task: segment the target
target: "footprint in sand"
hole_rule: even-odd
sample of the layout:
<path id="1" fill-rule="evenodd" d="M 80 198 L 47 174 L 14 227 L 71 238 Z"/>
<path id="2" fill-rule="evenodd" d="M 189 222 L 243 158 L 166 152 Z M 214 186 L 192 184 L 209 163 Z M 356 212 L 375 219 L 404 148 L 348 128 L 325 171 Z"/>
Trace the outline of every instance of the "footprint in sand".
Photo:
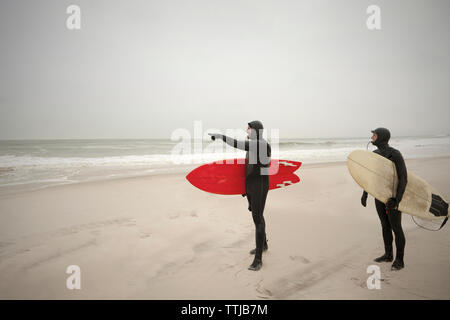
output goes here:
<path id="1" fill-rule="evenodd" d="M 135 220 L 131 220 L 125 224 L 123 225 L 129 227 L 133 227 L 137 225 L 135 224 L 137 224 Z"/>
<path id="2" fill-rule="evenodd" d="M 169 219 L 176 219 L 181 215 L 178 213 L 173 213 L 169 215 Z"/>
<path id="3" fill-rule="evenodd" d="M 38 257 L 37 259 L 28 264 L 24 266 L 23 267 L 24 270 L 28 270 L 49 262 L 55 260 L 73 253 L 80 250 L 91 246 L 95 246 L 97 243 L 95 239 L 90 239 L 89 241 L 82 243 L 75 245 L 77 246 L 67 248 L 63 248 L 59 249 L 54 253 L 53 253 L 43 256 Z M 24 250 L 27 251 L 31 251 L 28 249 Z"/>
<path id="4" fill-rule="evenodd" d="M 193 217 L 198 217 L 198 216 L 195 210 L 193 210 L 190 212 L 190 216 Z"/>
<path id="5" fill-rule="evenodd" d="M 357 277 L 353 277 L 349 280 L 353 280 L 351 281 L 357 286 L 363 288 L 367 288 L 367 284 L 366 281 L 364 281 Z"/>
<path id="6" fill-rule="evenodd" d="M 101 233 L 100 230 L 94 230 L 90 232 L 92 235 L 97 236 Z"/>
<path id="7" fill-rule="evenodd" d="M 307 267 L 300 267 L 292 273 L 283 275 L 283 276 L 265 285 L 266 288 L 270 288 L 274 298 L 280 299 L 284 299 L 300 293 L 305 289 L 309 288 L 335 274 L 345 268 L 345 264 L 355 255 L 356 249 L 360 246 L 353 246 L 339 253 L 335 258 L 331 257 L 311 264 Z M 307 259 L 300 256 L 289 256 L 293 260 L 297 259 L 301 261 L 301 258 Z"/>
<path id="8" fill-rule="evenodd" d="M 149 232 L 141 232 L 139 236 L 142 240 L 143 239 L 150 237 L 151 233 Z"/>
<path id="9" fill-rule="evenodd" d="M 262 287 L 261 286 L 259 282 L 256 286 L 255 290 L 262 296 L 257 296 L 264 299 L 270 299 L 273 295 L 273 293 L 269 290 Z"/>
<path id="10" fill-rule="evenodd" d="M 294 256 L 292 255 L 288 257 L 290 258 L 290 259 L 294 261 L 299 261 L 305 264 L 311 263 L 309 262 L 311 261 L 306 258 L 302 256 Z"/>
<path id="11" fill-rule="evenodd" d="M 174 212 L 170 213 L 168 217 L 173 220 L 173 219 L 177 219 L 181 217 L 186 217 L 188 216 L 193 218 L 197 218 L 198 216 L 197 212 L 194 210 L 189 211 L 191 212 Z"/>
<path id="12" fill-rule="evenodd" d="M 362 288 L 368 289 L 367 288 L 367 280 L 363 280 L 357 277 L 353 277 L 349 280 L 352 280 L 354 284 Z M 379 280 L 385 284 L 389 284 L 389 280 L 385 278 L 383 278 Z"/>

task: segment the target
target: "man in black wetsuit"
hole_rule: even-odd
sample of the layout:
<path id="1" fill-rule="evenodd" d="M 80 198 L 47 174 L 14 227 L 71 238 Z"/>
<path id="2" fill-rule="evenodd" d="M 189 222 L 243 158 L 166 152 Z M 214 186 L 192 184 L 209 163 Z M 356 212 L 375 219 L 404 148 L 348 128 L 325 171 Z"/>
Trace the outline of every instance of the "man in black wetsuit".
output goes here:
<path id="1" fill-rule="evenodd" d="M 263 124 L 259 121 L 253 121 L 248 124 L 247 132 L 249 140 L 239 141 L 221 134 L 210 134 L 212 139 L 221 139 L 228 144 L 236 148 L 247 151 L 246 155 L 245 176 L 245 190 L 249 205 L 248 209 L 252 212 L 252 215 L 255 226 L 255 236 L 256 248 L 250 251 L 251 254 L 255 254 L 254 260 L 248 269 L 256 271 L 262 267 L 262 252 L 268 250 L 265 228 L 265 222 L 263 214 L 267 195 L 269 188 L 269 177 L 268 172 L 270 164 L 271 150 L 270 144 L 262 137 L 263 129 Z"/>
<path id="2" fill-rule="evenodd" d="M 388 142 L 390 138 L 390 133 L 388 129 L 384 128 L 373 129 L 372 144 L 378 147 L 374 152 L 394 162 L 396 169 L 398 180 L 398 184 L 396 196 L 388 200 L 386 204 L 376 199 L 375 204 L 381 223 L 385 250 L 385 254 L 375 259 L 374 262 L 391 262 L 393 259 L 393 250 L 392 241 L 393 243 L 392 231 L 394 231 L 396 248 L 396 258 L 392 265 L 392 270 L 399 270 L 404 268 L 404 259 L 405 237 L 402 229 L 401 220 L 401 213 L 398 209 L 398 205 L 402 199 L 407 183 L 407 172 L 404 160 L 400 152 L 389 146 Z M 361 200 L 362 204 L 365 208 L 368 194 L 364 190 Z"/>

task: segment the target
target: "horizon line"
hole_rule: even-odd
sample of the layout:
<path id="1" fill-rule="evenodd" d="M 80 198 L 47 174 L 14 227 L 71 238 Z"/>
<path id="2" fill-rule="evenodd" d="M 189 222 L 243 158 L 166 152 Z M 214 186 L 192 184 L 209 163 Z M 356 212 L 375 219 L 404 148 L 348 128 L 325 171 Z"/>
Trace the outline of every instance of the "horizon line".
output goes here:
<path id="1" fill-rule="evenodd" d="M 52 141 L 59 140 L 64 141 L 71 140 L 69 141 L 80 140 L 78 141 L 85 140 L 172 140 L 169 138 L 157 138 L 141 137 L 139 138 L 30 138 L 8 139 L 0 139 L 1 142 L 10 141 Z M 307 140 L 312 139 L 363 139 L 368 137 L 366 136 L 346 136 L 330 137 L 329 136 L 325 137 L 280 137 L 280 140 L 285 139 L 287 140 L 292 139 L 303 139 Z M 402 135 L 391 137 L 391 139 L 400 138 L 423 137 L 431 137 L 450 136 L 450 133 L 445 134 L 444 132 L 439 134 L 434 134 L 412 135 Z M 206 138 L 201 140 L 207 140 Z"/>

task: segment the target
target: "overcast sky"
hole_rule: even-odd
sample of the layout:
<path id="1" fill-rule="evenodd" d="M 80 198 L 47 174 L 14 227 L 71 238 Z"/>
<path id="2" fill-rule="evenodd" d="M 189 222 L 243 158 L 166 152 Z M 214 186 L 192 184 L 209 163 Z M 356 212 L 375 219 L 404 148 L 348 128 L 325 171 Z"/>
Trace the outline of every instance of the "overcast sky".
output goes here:
<path id="1" fill-rule="evenodd" d="M 279 129 L 281 137 L 344 137 L 369 135 L 369 130 L 379 126 L 386 126 L 397 136 L 449 133 L 450 105 L 450 66 L 449 19 L 450 1 L 417 1 L 341 0 L 337 1 L 213 0 L 167 0 L 117 1 L 107 0 L 35 1 L 1 0 L 0 5 L 0 35 L 1 39 L 0 82 L 0 139 L 129 138 L 169 138 L 174 129 L 181 128 L 192 129 L 194 120 L 201 120 L 204 128 L 245 128 L 248 121 L 259 119 L 270 129 Z M 67 8 L 72 3 L 81 7 L 81 30 L 70 30 L 66 28 Z M 381 30 L 368 30 L 366 9 L 371 3 L 381 7 Z"/>

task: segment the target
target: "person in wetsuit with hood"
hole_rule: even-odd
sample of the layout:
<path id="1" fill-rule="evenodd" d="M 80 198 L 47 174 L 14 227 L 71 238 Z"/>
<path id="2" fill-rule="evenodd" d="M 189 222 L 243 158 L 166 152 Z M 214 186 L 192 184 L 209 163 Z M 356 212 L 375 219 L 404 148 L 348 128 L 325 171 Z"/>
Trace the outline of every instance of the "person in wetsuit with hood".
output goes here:
<path id="1" fill-rule="evenodd" d="M 269 191 L 269 171 L 271 152 L 271 148 L 269 143 L 262 137 L 263 129 L 263 124 L 259 121 L 253 121 L 248 123 L 248 140 L 243 141 L 239 141 L 227 136 L 220 134 L 210 134 L 212 140 L 221 139 L 229 145 L 242 150 L 246 150 L 245 179 L 245 190 L 248 201 L 249 206 L 248 210 L 252 212 L 252 215 L 255 226 L 255 238 L 256 248 L 250 251 L 250 254 L 255 254 L 254 260 L 248 269 L 256 271 L 262 267 L 262 252 L 267 250 L 268 248 L 265 230 L 265 222 L 263 214 L 268 191 Z"/>
<path id="2" fill-rule="evenodd" d="M 388 129 L 384 128 L 378 128 L 372 131 L 372 142 L 377 148 L 374 152 L 394 162 L 397 174 L 398 180 L 397 192 L 395 197 L 389 199 L 386 204 L 375 198 L 375 204 L 381 223 L 385 250 L 385 254 L 375 259 L 374 262 L 391 262 L 393 259 L 393 242 L 392 231 L 394 231 L 396 248 L 396 258 L 392 265 L 392 270 L 399 270 L 404 268 L 404 259 L 405 238 L 401 223 L 401 213 L 397 208 L 404 194 L 407 182 L 407 171 L 403 157 L 399 151 L 389 146 L 390 133 Z M 364 190 L 361 200 L 362 204 L 365 208 L 368 194 Z"/>

